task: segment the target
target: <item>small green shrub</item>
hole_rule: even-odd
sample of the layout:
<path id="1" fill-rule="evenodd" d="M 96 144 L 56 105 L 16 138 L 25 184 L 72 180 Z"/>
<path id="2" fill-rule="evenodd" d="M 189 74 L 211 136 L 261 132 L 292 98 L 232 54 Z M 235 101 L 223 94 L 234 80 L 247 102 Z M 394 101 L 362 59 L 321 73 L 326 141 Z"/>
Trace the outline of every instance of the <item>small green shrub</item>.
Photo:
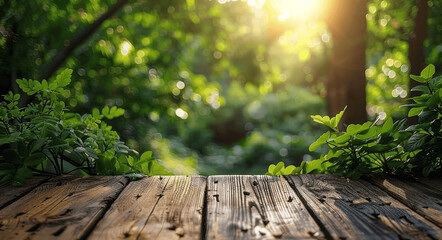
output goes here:
<path id="1" fill-rule="evenodd" d="M 363 124 L 349 124 L 344 132 L 339 131 L 338 126 L 345 109 L 332 118 L 318 115 L 311 116 L 314 121 L 331 129 L 323 134 L 314 142 L 310 145 L 309 150 L 313 151 L 323 144 L 329 145 L 330 151 L 319 159 L 309 162 L 303 162 L 298 168 L 292 165 L 285 167 L 281 162 L 277 165 L 270 165 L 267 174 L 274 175 L 280 175 L 314 173 L 332 173 L 357 178 L 367 173 L 410 174 L 427 176 L 442 169 L 442 136 L 441 132 L 442 110 L 442 76 L 433 78 L 435 71 L 434 65 L 429 65 L 421 72 L 420 76 L 411 75 L 411 78 L 423 84 L 410 90 L 423 92 L 420 96 L 411 98 L 415 103 L 403 105 L 410 108 L 408 117 L 418 116 L 418 124 L 406 127 L 406 118 L 393 122 L 393 118 L 388 118 L 380 125 L 369 121 Z"/>
<path id="2" fill-rule="evenodd" d="M 145 175 L 171 174 L 153 158 L 150 151 L 140 154 L 127 146 L 120 139 L 118 134 L 102 120 L 115 118 L 124 114 L 124 109 L 105 106 L 101 111 L 94 108 L 91 114 L 85 114 L 69 113 L 64 103 L 60 98 L 71 80 L 72 70 L 66 69 L 52 81 L 44 80 L 40 82 L 35 80 L 18 79 L 17 83 L 22 91 L 29 95 L 35 95 L 37 101 L 22 108 L 18 107 L 19 94 L 10 93 L 4 96 L 5 101 L 0 104 L 0 144 L 2 151 L 0 157 L 0 183 L 12 179 L 12 184 L 17 186 L 26 184 L 26 179 L 32 177 L 34 173 L 51 174 L 60 174 L 80 172 L 86 175 L 94 174 L 103 175 L 117 175 L 124 174 L 136 179 Z"/>

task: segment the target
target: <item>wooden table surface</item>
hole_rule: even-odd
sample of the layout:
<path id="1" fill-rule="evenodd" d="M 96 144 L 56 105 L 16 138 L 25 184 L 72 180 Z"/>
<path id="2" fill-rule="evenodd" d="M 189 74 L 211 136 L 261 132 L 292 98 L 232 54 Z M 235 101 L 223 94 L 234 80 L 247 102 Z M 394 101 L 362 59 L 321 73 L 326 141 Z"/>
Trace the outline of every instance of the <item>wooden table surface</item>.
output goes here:
<path id="1" fill-rule="evenodd" d="M 388 177 L 373 176 L 357 180 L 328 175 L 269 176 L 257 175 L 217 175 L 208 177 L 200 176 L 156 176 L 133 181 L 121 176 L 101 176 L 81 177 L 77 176 L 33 177 L 25 187 L 15 188 L 6 183 L 0 184 L 0 239 L 206 239 L 442 239 L 442 180 L 407 180 Z"/>

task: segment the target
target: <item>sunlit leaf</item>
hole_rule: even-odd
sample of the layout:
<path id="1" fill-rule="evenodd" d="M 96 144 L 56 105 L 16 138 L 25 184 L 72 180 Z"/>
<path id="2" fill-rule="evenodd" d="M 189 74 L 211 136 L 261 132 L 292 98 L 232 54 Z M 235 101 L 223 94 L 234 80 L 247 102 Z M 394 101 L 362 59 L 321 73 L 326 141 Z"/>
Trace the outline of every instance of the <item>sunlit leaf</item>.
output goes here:
<path id="1" fill-rule="evenodd" d="M 422 70 L 420 74 L 421 76 L 422 77 L 427 80 L 427 81 L 431 79 L 435 72 L 435 66 L 432 64 L 430 64 Z"/>

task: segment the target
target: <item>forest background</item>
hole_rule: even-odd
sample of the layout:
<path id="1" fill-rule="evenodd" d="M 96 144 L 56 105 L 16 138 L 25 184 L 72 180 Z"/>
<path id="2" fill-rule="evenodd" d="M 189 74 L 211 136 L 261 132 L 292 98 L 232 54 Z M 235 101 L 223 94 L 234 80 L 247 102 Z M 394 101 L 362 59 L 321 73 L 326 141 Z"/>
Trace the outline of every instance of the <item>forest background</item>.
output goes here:
<path id="1" fill-rule="evenodd" d="M 380 123 L 389 116 L 397 119 L 405 116 L 406 108 L 399 108 L 410 95 L 409 73 L 417 75 L 427 63 L 434 63 L 438 76 L 442 63 L 442 0 L 389 1 L 335 0 L 326 1 L 270 0 L 227 1 L 191 0 L 182 1 L 148 0 L 93 0 L 36 0 L 32 1 L 0 0 L 0 92 L 5 95 L 9 90 L 19 91 L 14 79 L 49 79 L 66 68 L 74 69 L 71 86 L 63 94 L 66 103 L 74 112 L 90 113 L 94 107 L 117 106 L 126 110 L 124 116 L 108 121 L 127 144 L 141 152 L 149 150 L 170 170 L 177 174 L 264 174 L 269 164 L 283 161 L 288 165 L 318 158 L 326 149 L 309 152 L 308 147 L 325 130 L 310 120 L 310 115 L 333 115 L 348 105 L 347 112 L 343 119 L 345 123 L 360 123 L 378 118 Z M 21 98 L 21 104 L 25 104 L 33 99 Z"/>

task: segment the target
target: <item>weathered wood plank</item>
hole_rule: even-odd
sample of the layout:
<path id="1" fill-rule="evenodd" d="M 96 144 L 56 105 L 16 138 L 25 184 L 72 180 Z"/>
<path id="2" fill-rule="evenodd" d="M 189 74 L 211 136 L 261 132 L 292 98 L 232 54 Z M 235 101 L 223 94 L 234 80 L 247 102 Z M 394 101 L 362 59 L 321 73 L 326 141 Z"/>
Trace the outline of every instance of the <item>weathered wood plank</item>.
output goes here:
<path id="1" fill-rule="evenodd" d="M 284 178 L 280 177 L 262 176 L 210 176 L 208 179 L 206 232 L 208 239 L 273 239 L 277 238 L 288 239 L 311 239 L 324 237 L 319 227 Z"/>
<path id="2" fill-rule="evenodd" d="M 0 239 L 82 239 L 93 228 L 96 222 L 102 215 L 128 182 L 127 178 L 120 176 L 93 176 L 89 177 L 69 176 L 60 176 L 51 179 L 8 206 L 0 210 Z"/>
<path id="3" fill-rule="evenodd" d="M 170 240 L 177 239 L 199 239 L 201 231 L 203 208 L 206 185 L 206 177 L 198 176 L 154 176 L 130 183 L 121 194 L 97 226 L 89 237 L 89 239 L 166 239 Z"/>
<path id="4" fill-rule="evenodd" d="M 331 175 L 299 175 L 297 176 L 287 176 L 287 179 L 320 221 L 331 237 L 335 239 L 442 239 L 441 229 L 436 226 L 411 210 L 375 186 L 363 180 L 353 180 Z"/>
<path id="5" fill-rule="evenodd" d="M 437 225 L 438 227 L 442 227 L 442 189 L 437 189 L 412 180 L 402 179 L 401 180 L 390 177 L 386 177 L 381 179 L 375 175 L 367 177 L 369 181 L 375 184 L 406 205 Z M 441 178 L 438 182 L 442 182 Z"/>
<path id="6" fill-rule="evenodd" d="M 419 183 L 426 185 L 427 188 L 432 188 L 438 191 L 441 191 L 442 187 L 442 176 L 439 176 L 439 178 L 430 179 L 426 178 L 419 178 L 418 177 L 417 182 L 421 182 Z"/>
<path id="7" fill-rule="evenodd" d="M 38 176 L 34 176 L 33 178 L 27 180 L 26 185 L 21 187 L 16 187 L 12 186 L 10 181 L 6 182 L 0 184 L 0 209 L 11 203 L 15 200 L 23 196 L 27 193 L 29 192 L 44 181 L 48 179 L 49 177 Z"/>

